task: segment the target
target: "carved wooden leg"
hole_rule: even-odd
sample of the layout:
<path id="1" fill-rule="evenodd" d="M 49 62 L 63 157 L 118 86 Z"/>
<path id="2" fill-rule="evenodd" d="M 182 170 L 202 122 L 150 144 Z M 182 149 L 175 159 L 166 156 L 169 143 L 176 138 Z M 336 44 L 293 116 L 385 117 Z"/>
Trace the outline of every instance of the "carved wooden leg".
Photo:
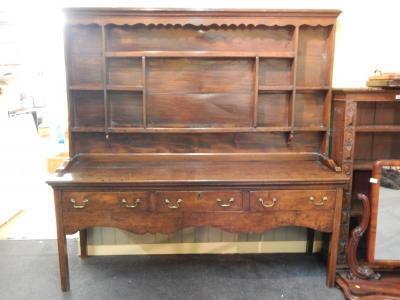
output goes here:
<path id="1" fill-rule="evenodd" d="M 80 233 L 80 256 L 82 259 L 87 258 L 88 254 L 87 253 L 87 229 L 82 229 L 84 230 L 80 230 L 79 235 Z"/>
<path id="2" fill-rule="evenodd" d="M 313 254 L 314 242 L 315 230 L 308 228 L 307 229 L 307 239 L 306 252 L 308 255 L 312 255 Z"/>
<path id="3" fill-rule="evenodd" d="M 337 259 L 339 244 L 340 226 L 341 222 L 341 212 L 342 204 L 343 190 L 337 190 L 336 198 L 336 202 L 334 214 L 333 228 L 331 233 L 329 249 L 328 254 L 327 279 L 327 287 L 333 287 L 336 277 L 336 269 Z"/>
<path id="4" fill-rule="evenodd" d="M 57 190 L 54 191 L 55 210 L 56 214 L 57 232 L 57 239 L 58 247 L 59 263 L 60 273 L 61 287 L 62 291 L 68 291 L 70 287 L 69 282 L 69 275 L 68 258 L 67 245 L 66 236 L 63 225 L 62 218 L 61 194 L 61 192 Z"/>

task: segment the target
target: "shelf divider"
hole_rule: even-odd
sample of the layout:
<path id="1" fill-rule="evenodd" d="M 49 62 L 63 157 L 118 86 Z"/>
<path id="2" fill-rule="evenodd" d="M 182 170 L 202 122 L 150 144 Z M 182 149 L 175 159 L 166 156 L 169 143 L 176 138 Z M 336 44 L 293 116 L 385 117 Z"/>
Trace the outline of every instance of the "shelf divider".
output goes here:
<path id="1" fill-rule="evenodd" d="M 102 71 L 103 85 L 104 105 L 104 113 L 105 119 L 104 130 L 106 138 L 107 140 L 109 136 L 109 134 L 108 136 L 109 120 L 109 106 L 108 95 L 106 87 L 107 83 L 107 59 L 105 54 L 106 52 L 106 34 L 105 25 L 101 25 L 102 41 L 102 67 L 103 65 Z"/>
<path id="2" fill-rule="evenodd" d="M 142 91 L 142 98 L 143 104 L 142 102 L 143 112 L 143 128 L 147 128 L 147 102 L 146 75 L 146 57 L 144 56 L 142 56 L 142 86 L 143 84 Z"/>
<path id="3" fill-rule="evenodd" d="M 259 57 L 257 56 L 255 57 L 254 76 L 254 94 L 253 113 L 253 127 L 257 127 L 258 117 L 258 100 L 259 94 L 258 96 L 259 90 Z"/>
<path id="4" fill-rule="evenodd" d="M 299 30 L 299 26 L 296 26 L 293 35 L 293 41 L 295 53 L 292 65 L 292 80 L 293 88 L 292 92 L 290 105 L 289 110 L 289 126 L 293 129 L 295 125 L 295 115 L 296 101 L 297 79 L 297 72 L 298 54 L 298 50 Z M 292 139 L 293 137 L 291 132 L 288 139 L 288 143 L 292 142 L 291 141 L 291 137 Z"/>

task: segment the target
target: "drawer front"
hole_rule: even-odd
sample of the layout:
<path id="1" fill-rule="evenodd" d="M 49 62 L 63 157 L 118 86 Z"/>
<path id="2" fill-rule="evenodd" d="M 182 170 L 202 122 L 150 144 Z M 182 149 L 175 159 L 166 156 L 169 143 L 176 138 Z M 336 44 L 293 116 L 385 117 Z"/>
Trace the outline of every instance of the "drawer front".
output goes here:
<path id="1" fill-rule="evenodd" d="M 233 191 L 160 191 L 156 192 L 157 204 L 157 210 L 165 212 L 179 211 L 196 212 L 219 211 L 239 211 L 243 209 L 242 194 L 238 189 Z"/>
<path id="2" fill-rule="evenodd" d="M 313 210 L 317 209 L 324 210 L 333 210 L 335 205 L 336 190 L 262 190 L 258 191 L 250 191 L 250 209 L 254 211 L 283 210 Z"/>
<path id="3" fill-rule="evenodd" d="M 74 211 L 102 210 L 115 211 L 144 211 L 148 209 L 148 192 L 141 191 L 135 192 L 94 192 L 89 191 L 85 192 L 63 192 L 63 210 Z"/>

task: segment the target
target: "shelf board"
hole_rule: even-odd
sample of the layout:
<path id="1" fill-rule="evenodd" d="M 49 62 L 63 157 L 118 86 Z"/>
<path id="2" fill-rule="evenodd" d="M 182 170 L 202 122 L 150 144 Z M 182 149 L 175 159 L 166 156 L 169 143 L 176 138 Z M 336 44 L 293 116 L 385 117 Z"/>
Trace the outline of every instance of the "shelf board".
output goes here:
<path id="1" fill-rule="evenodd" d="M 266 93 L 271 92 L 275 93 L 276 92 L 285 92 L 292 91 L 293 89 L 293 85 L 279 85 L 271 86 L 263 85 L 259 85 L 259 89 L 258 87 L 259 92 Z"/>
<path id="2" fill-rule="evenodd" d="M 103 85 L 101 84 L 73 84 L 69 86 L 70 91 L 71 90 L 73 90 L 80 91 L 78 90 L 87 91 L 103 91 Z"/>
<path id="3" fill-rule="evenodd" d="M 322 91 L 326 91 L 330 89 L 330 87 L 328 86 L 297 86 L 296 89 L 297 91 L 301 92 L 305 92 Z"/>
<path id="4" fill-rule="evenodd" d="M 310 126 L 298 127 L 294 127 L 294 131 L 301 132 L 323 132 L 328 130 L 329 129 L 325 126 L 321 126 L 315 125 L 317 126 Z"/>
<path id="5" fill-rule="evenodd" d="M 110 51 L 105 53 L 105 56 L 109 58 L 128 57 L 140 57 L 144 56 L 149 57 L 256 57 L 283 58 L 294 58 L 295 54 L 294 51 L 275 52 L 269 51 L 258 52 L 250 51 Z"/>
<path id="6" fill-rule="evenodd" d="M 356 126 L 356 131 L 359 132 L 395 132 L 393 133 L 399 132 L 400 134 L 400 125 L 366 125 L 364 126 Z"/>
<path id="7" fill-rule="evenodd" d="M 143 86 L 141 85 L 106 85 L 106 89 L 112 91 L 139 91 L 139 92 L 143 91 Z"/>
<path id="8" fill-rule="evenodd" d="M 372 170 L 372 165 L 373 167 L 374 161 L 372 160 L 355 160 L 353 165 L 353 169 L 355 170 L 364 171 Z"/>
<path id="9" fill-rule="evenodd" d="M 292 132 L 290 131 L 299 132 L 324 132 L 328 128 L 319 126 L 295 127 L 283 126 L 279 127 L 277 126 L 275 127 L 242 127 L 232 128 L 234 127 L 226 128 L 154 128 L 132 127 L 114 127 L 108 128 L 108 132 L 113 133 L 225 133 L 256 132 Z M 70 130 L 73 132 L 105 132 L 105 129 L 102 127 L 74 127 Z"/>
<path id="10" fill-rule="evenodd" d="M 290 127 L 259 127 L 255 128 L 251 127 L 240 127 L 232 128 L 234 127 L 226 128 L 147 128 L 117 127 L 112 127 L 114 128 L 109 128 L 109 132 L 122 133 L 227 133 L 231 132 L 235 133 L 244 132 L 281 132 L 290 131 Z"/>
<path id="11" fill-rule="evenodd" d="M 105 131 L 104 127 L 72 127 L 71 130 L 73 132 L 105 132 Z"/>

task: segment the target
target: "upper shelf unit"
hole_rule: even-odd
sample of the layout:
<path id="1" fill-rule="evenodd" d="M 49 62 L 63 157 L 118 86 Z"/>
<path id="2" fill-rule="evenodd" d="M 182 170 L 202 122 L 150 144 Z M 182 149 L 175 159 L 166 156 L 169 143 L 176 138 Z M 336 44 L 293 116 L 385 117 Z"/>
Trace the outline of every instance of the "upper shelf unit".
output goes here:
<path id="1" fill-rule="evenodd" d="M 209 24 L 205 21 L 203 25 L 170 23 L 128 22 L 116 25 L 97 16 L 93 22 L 86 22 L 75 16 L 67 27 L 66 36 L 66 51 L 72 132 L 108 132 L 113 133 L 142 132 L 211 132 L 319 132 L 326 133 L 329 129 L 329 103 L 331 88 L 332 53 L 336 11 L 316 12 L 307 20 L 293 13 L 287 22 L 270 22 L 268 17 L 264 19 L 265 24 L 257 23 L 250 25 L 243 23 Z M 329 18 L 314 19 L 318 15 L 329 14 Z"/>

